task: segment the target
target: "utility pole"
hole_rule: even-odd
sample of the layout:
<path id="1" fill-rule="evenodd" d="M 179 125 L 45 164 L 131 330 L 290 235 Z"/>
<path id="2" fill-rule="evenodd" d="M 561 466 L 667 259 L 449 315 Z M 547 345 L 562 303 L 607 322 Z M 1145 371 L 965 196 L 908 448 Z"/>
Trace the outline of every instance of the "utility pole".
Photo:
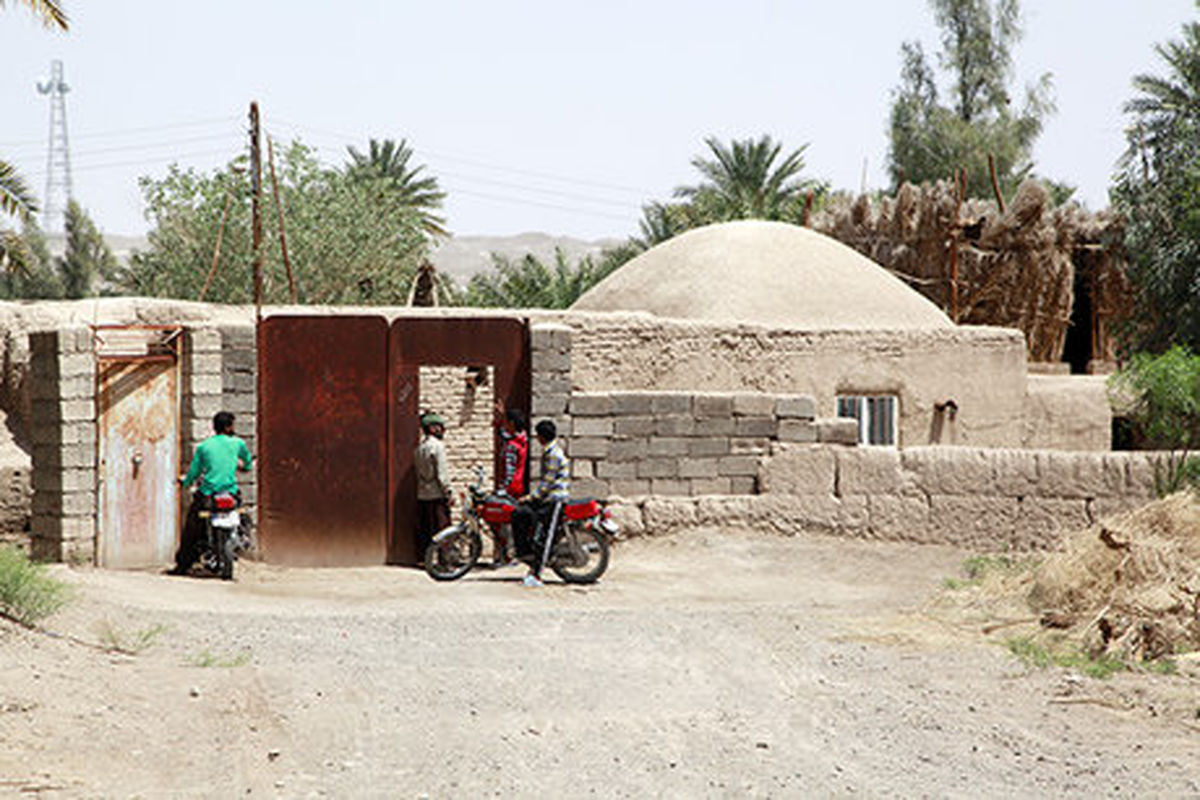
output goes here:
<path id="1" fill-rule="evenodd" d="M 252 198 L 252 237 L 254 301 L 256 309 L 256 322 L 261 322 L 262 313 L 261 309 L 263 289 L 261 244 L 262 238 L 262 223 L 260 210 L 262 197 L 260 129 L 259 120 L 259 109 L 256 100 L 250 103 L 250 131 Z"/>
<path id="2" fill-rule="evenodd" d="M 37 83 L 38 92 L 50 97 L 50 107 L 46 187 L 42 220 L 42 226 L 47 233 L 65 231 L 65 210 L 73 195 L 70 162 L 65 95 L 70 89 L 63 76 L 63 64 L 61 60 L 52 60 L 51 65 L 51 75 L 49 81 Z"/>

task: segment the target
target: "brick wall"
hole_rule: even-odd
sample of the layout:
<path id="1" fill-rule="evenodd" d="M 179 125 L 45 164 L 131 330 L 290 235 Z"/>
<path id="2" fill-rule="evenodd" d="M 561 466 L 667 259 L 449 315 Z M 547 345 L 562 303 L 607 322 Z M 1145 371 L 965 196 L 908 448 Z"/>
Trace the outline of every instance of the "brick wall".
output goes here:
<path id="1" fill-rule="evenodd" d="M 53 561 L 94 562 L 96 553 L 96 407 L 95 398 L 96 366 L 90 329 L 81 325 L 30 335 L 31 359 L 30 370 L 33 494 L 30 549 L 34 558 Z"/>
<path id="2" fill-rule="evenodd" d="M 493 486 L 493 462 L 495 439 L 493 424 L 494 389 L 493 384 L 494 372 L 492 366 L 487 366 L 487 381 L 485 385 L 468 389 L 467 380 L 467 365 L 461 366 L 421 366 L 419 370 L 419 409 L 437 412 L 446 419 L 445 441 L 453 488 L 457 491 L 476 481 L 475 469 L 478 465 L 484 468 L 485 486 Z"/>
<path id="3" fill-rule="evenodd" d="M 252 454 L 258 458 L 256 417 L 257 405 L 257 354 L 255 329 L 253 325 L 227 325 L 219 328 L 220 340 L 220 408 L 236 415 L 235 427 L 237 434 L 245 440 Z M 257 465 L 248 473 L 239 473 L 238 478 L 244 504 L 251 515 L 256 511 L 257 491 Z M 205 436 L 211 435 L 211 415 L 207 422 Z"/>
<path id="4" fill-rule="evenodd" d="M 807 396 L 742 393 L 616 392 L 572 394 L 569 401 L 570 433 L 564 440 L 572 465 L 574 495 L 683 496 L 753 494 L 758 491 L 759 460 L 778 442 L 856 442 L 857 431 L 852 420 L 816 420 L 813 399 Z"/>
<path id="5" fill-rule="evenodd" d="M 762 494 L 753 497 L 645 498 L 617 506 L 617 519 L 629 534 L 661 534 L 699 525 L 754 528 L 790 533 L 813 531 L 860 538 L 948 544 L 986 551 L 1047 549 L 1057 545 L 1064 534 L 1085 527 L 1112 513 L 1129 509 L 1154 499 L 1154 468 L 1162 453 L 1105 453 L 928 447 L 906 449 L 779 444 L 762 460 L 758 478 Z"/>

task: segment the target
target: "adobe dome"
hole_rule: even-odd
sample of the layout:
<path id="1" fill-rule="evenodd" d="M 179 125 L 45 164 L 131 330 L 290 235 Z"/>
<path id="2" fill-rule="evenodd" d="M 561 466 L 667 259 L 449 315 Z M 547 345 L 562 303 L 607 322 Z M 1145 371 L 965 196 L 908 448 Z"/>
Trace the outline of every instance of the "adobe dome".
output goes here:
<path id="1" fill-rule="evenodd" d="M 643 311 L 669 318 L 750 322 L 767 326 L 806 329 L 901 329 L 953 327 L 948 317 L 930 301 L 854 249 L 810 229 L 778 222 L 748 220 L 717 224 L 691 230 L 654 247 L 628 262 L 580 297 L 570 309 L 590 311 Z"/>

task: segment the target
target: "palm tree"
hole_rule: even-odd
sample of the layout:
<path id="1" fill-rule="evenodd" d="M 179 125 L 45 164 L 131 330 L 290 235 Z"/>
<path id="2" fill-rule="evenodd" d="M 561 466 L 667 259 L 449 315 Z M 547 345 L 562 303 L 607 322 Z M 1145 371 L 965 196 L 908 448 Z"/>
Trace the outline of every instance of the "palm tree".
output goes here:
<path id="1" fill-rule="evenodd" d="M 1139 74 L 1132 79 L 1133 88 L 1142 94 L 1126 103 L 1124 109 L 1128 113 L 1137 115 L 1141 122 L 1140 134 L 1131 142 L 1135 149 L 1145 148 L 1159 155 L 1167 155 L 1174 149 L 1173 144 L 1180 143 L 1179 129 L 1181 125 L 1200 125 L 1200 22 L 1189 22 L 1182 27 L 1183 41 L 1173 40 L 1155 45 L 1155 51 L 1168 68 L 1168 75 Z M 1200 0 L 1196 4 L 1200 10 Z"/>
<path id="2" fill-rule="evenodd" d="M 36 202 L 32 193 L 11 164 L 0 158 L 0 214 L 18 217 L 23 223 L 29 221 L 37 210 Z M 27 271 L 32 257 L 27 245 L 20 235 L 8 227 L 0 227 L 0 267 L 11 273 Z M 59 0 L 21 0 L 21 4 L 26 6 L 49 27 L 67 30 L 68 20 Z M 0 8 L 5 8 L 5 0 L 0 0 Z"/>
<path id="3" fill-rule="evenodd" d="M 381 141 L 371 138 L 366 155 L 351 146 L 347 148 L 351 159 L 346 166 L 346 173 L 351 178 L 369 180 L 382 179 L 390 191 L 396 192 L 404 204 L 418 211 L 423 229 L 431 236 L 446 236 L 445 219 L 433 213 L 433 209 L 440 209 L 446 195 L 439 187 L 436 177 L 419 175 L 425 169 L 425 165 L 408 166 L 414 151 L 403 138 L 398 144 L 389 139 Z"/>
<path id="4" fill-rule="evenodd" d="M 57 28 L 64 31 L 68 29 L 69 20 L 59 0 L 20 0 L 20 4 L 28 7 L 36 16 L 40 17 L 46 27 Z M 0 0 L 0 8 L 5 7 L 5 0 Z"/>
<path id="5" fill-rule="evenodd" d="M 805 166 L 803 155 L 807 144 L 788 154 L 777 164 L 783 145 L 773 141 L 768 134 L 756 140 L 732 141 L 728 147 L 713 136 L 704 140 L 714 158 L 694 157 L 691 162 L 706 180 L 695 186 L 683 186 L 675 189 L 675 195 L 689 200 L 703 216 L 716 221 L 753 218 L 775 220 L 793 217 L 807 190 L 818 187 L 814 181 L 799 177 Z"/>

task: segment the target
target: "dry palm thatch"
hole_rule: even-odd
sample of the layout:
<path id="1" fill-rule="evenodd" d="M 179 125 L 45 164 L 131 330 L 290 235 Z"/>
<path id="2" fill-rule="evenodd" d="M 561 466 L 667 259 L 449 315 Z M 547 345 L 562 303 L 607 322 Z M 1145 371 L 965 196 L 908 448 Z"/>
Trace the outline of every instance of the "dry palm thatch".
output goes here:
<path id="1" fill-rule="evenodd" d="M 1111 323 L 1126 312 L 1128 293 L 1119 219 L 1107 213 L 1091 214 L 1073 205 L 1052 207 L 1047 191 L 1038 182 L 1026 181 L 1002 213 L 995 203 L 963 198 L 960 184 L 944 181 L 919 185 L 903 184 L 895 196 L 873 202 L 866 196 L 836 199 L 812 221 L 814 228 L 849 245 L 902 278 L 943 308 L 956 322 L 1019 328 L 1025 333 L 1031 361 L 1061 361 L 1077 285 L 1090 294 L 1093 358 L 1112 360 Z"/>

